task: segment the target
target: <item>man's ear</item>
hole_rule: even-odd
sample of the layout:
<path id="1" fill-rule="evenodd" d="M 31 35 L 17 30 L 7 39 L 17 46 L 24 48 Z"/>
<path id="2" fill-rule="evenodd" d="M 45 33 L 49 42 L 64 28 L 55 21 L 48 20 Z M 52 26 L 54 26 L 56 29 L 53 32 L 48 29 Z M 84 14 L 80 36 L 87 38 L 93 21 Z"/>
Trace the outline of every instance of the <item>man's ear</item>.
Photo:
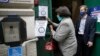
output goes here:
<path id="1" fill-rule="evenodd" d="M 85 11 L 88 12 L 88 8 L 85 8 Z"/>

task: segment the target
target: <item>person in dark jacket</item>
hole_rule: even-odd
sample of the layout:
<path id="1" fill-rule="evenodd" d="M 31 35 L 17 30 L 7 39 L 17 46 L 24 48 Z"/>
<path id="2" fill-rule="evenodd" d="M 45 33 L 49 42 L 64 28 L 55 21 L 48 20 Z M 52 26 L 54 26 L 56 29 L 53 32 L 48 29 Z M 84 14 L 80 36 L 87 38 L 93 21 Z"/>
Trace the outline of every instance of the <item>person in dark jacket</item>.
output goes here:
<path id="1" fill-rule="evenodd" d="M 89 16 L 88 17 L 87 11 L 88 9 L 86 5 L 82 5 L 81 7 L 80 5 L 80 15 L 79 19 L 76 24 L 75 26 L 76 34 L 78 45 L 77 52 L 75 56 L 91 56 L 91 52 L 93 44 L 93 42 L 95 34 L 95 25 L 96 19 L 94 19 Z"/>

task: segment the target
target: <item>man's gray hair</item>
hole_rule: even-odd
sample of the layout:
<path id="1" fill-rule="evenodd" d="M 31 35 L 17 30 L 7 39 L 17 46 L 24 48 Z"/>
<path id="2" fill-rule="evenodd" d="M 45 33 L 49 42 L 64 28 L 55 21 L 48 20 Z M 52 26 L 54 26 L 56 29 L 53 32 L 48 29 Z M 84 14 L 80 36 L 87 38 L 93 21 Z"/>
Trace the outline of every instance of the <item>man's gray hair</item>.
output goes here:
<path id="1" fill-rule="evenodd" d="M 86 5 L 81 5 L 80 8 L 83 7 L 84 7 L 87 12 L 88 8 Z"/>

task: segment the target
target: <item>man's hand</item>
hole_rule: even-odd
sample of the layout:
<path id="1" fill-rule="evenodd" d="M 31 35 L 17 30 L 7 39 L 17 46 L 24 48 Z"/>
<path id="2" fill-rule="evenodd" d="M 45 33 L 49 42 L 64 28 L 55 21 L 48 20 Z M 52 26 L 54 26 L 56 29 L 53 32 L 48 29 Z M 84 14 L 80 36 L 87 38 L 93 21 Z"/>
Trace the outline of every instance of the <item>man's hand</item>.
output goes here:
<path id="1" fill-rule="evenodd" d="M 87 45 L 89 46 L 87 47 L 92 47 L 93 46 L 93 42 L 89 41 L 88 41 Z"/>

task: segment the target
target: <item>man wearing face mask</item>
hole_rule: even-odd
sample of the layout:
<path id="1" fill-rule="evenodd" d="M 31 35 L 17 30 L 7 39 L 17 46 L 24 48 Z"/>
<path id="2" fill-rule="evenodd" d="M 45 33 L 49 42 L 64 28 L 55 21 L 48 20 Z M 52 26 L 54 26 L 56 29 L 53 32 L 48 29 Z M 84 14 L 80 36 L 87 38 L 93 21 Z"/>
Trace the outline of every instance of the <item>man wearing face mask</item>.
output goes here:
<path id="1" fill-rule="evenodd" d="M 76 30 L 76 34 L 78 45 L 76 56 L 91 56 L 91 54 L 93 43 L 94 38 L 95 34 L 95 26 L 96 20 L 88 16 L 87 11 L 88 9 L 86 5 L 82 5 L 81 7 L 80 5 L 80 17 L 75 26 Z"/>

